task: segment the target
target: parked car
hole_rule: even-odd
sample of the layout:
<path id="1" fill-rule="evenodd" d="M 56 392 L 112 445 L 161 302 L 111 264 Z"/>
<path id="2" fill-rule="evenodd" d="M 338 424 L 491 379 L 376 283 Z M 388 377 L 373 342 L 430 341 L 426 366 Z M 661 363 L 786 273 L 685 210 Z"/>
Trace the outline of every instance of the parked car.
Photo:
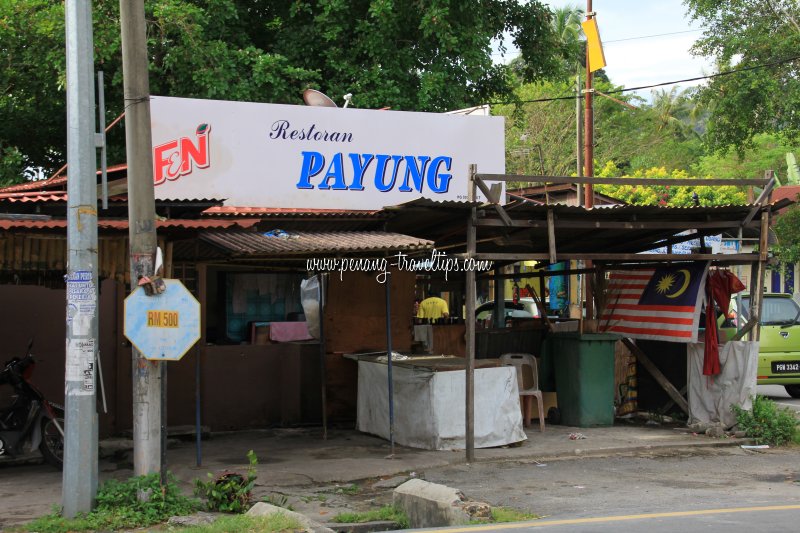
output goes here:
<path id="1" fill-rule="evenodd" d="M 504 301 L 504 310 L 505 318 L 538 318 L 540 315 L 534 299 L 529 297 L 519 299 L 518 303 L 514 303 L 512 299 L 508 299 Z M 476 309 L 476 320 L 482 320 L 491 319 L 494 311 L 495 301 L 490 301 L 480 305 Z"/>
<path id="2" fill-rule="evenodd" d="M 794 398 L 800 398 L 800 306 L 787 294 L 769 293 L 764 295 L 761 312 L 760 323 L 761 325 L 757 384 L 783 385 L 787 393 Z M 741 297 L 741 314 L 737 309 L 737 302 L 735 298 L 731 301 L 731 311 L 722 328 L 730 339 L 747 321 L 750 302 L 749 294 Z"/>

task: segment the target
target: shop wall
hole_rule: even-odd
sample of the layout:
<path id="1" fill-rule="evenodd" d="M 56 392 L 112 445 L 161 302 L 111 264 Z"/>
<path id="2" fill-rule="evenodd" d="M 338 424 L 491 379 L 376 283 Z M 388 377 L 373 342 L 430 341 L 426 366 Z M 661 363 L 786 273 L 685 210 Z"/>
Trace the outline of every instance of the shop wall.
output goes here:
<path id="1" fill-rule="evenodd" d="M 169 426 L 195 426 L 196 395 L 195 391 L 197 358 L 200 357 L 201 424 L 214 431 L 312 424 L 321 424 L 321 396 L 319 350 L 319 344 L 286 343 L 282 344 L 259 345 L 195 346 L 180 361 L 168 363 L 167 388 L 167 422 Z M 119 432 L 132 430 L 132 396 L 130 363 L 120 376 L 117 400 Z M 131 348 L 125 348 L 123 359 L 130 361 Z"/>
<path id="2" fill-rule="evenodd" d="M 49 400 L 63 405 L 65 385 L 66 294 L 64 289 L 51 289 L 30 285 L 0 285 L 0 337 L 2 344 L 0 355 L 0 364 L 16 356 L 24 356 L 30 338 L 34 341 L 33 353 L 38 363 L 32 380 Z M 113 399 L 117 371 L 116 347 L 117 309 L 115 303 L 115 281 L 106 280 L 101 283 L 99 300 L 100 334 L 99 346 L 107 394 L 112 391 L 109 401 Z M 109 407 L 109 414 L 103 414 L 98 388 L 98 407 L 101 437 L 113 432 L 115 417 L 113 402 Z M 1 386 L 0 391 L 0 405 L 6 405 L 12 390 L 10 386 Z"/>
<path id="3" fill-rule="evenodd" d="M 330 420 L 354 420 L 356 415 L 357 383 L 357 365 L 354 361 L 343 358 L 343 353 L 385 351 L 387 347 L 385 286 L 377 281 L 373 273 L 346 272 L 340 280 L 338 275 L 328 276 L 327 303 L 325 311 L 327 406 L 327 413 Z M 396 351 L 410 351 L 412 342 L 414 290 L 415 276 L 413 272 L 394 271 L 391 276 L 390 294 L 391 298 L 392 349 Z"/>

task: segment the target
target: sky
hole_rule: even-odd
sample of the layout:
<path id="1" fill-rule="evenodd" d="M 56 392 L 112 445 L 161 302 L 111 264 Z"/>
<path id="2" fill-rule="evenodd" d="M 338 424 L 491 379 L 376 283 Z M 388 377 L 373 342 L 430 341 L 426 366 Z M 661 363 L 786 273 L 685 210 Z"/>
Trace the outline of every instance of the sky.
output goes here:
<path id="1" fill-rule="evenodd" d="M 691 55 L 689 49 L 702 34 L 700 25 L 686 17 L 686 9 L 681 0 L 593 0 L 593 9 L 596 13 L 607 65 L 605 71 L 614 84 L 633 87 L 705 75 L 712 73 L 712 63 L 708 59 Z M 586 0 L 542 0 L 553 8 L 576 4 L 585 10 Z M 498 60 L 506 62 L 513 58 L 518 52 L 513 51 Z M 650 89 L 637 92 L 641 96 L 649 100 Z M 680 88 L 686 88 L 703 82 L 680 83 Z"/>

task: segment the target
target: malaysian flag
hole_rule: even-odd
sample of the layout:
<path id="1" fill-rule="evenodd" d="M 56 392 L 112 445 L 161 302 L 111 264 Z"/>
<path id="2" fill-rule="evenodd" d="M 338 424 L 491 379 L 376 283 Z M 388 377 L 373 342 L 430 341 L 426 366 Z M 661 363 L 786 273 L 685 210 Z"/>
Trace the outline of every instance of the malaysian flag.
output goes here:
<path id="1" fill-rule="evenodd" d="M 633 338 L 687 343 L 697 341 L 699 320 L 701 314 L 708 263 L 697 263 L 690 265 L 673 265 L 646 270 L 612 271 L 609 278 L 606 307 L 600 318 L 600 331 L 614 333 Z"/>

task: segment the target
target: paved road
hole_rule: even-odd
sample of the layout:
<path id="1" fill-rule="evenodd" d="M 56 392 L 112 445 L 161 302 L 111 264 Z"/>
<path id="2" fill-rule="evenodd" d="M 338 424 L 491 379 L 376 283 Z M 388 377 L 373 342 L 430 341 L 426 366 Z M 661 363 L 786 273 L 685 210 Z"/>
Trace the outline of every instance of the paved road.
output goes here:
<path id="1" fill-rule="evenodd" d="M 800 505 L 800 448 L 785 448 L 751 451 L 736 447 L 699 451 L 691 455 L 590 458 L 554 461 L 544 464 L 528 461 L 437 468 L 424 471 L 425 479 L 461 489 L 470 498 L 498 505 L 512 507 L 558 521 L 601 517 L 787 505 Z M 800 514 L 799 508 L 785 511 L 742 513 L 724 513 L 683 517 L 673 517 L 609 524 L 607 529 L 590 529 L 606 527 L 588 522 L 560 529 L 570 531 L 691 531 L 693 526 L 708 531 L 797 531 Z"/>
<path id="2" fill-rule="evenodd" d="M 503 531 L 513 532 L 536 531 L 562 531 L 592 533 L 617 533 L 621 531 L 636 533 L 694 533 L 723 532 L 727 533 L 740 532 L 745 533 L 775 531 L 787 532 L 797 530 L 797 522 L 800 505 L 784 505 L 743 508 L 711 509 L 683 512 L 676 512 L 641 515 L 604 516 L 580 519 L 551 520 L 547 519 L 524 523 L 502 524 L 464 528 L 441 528 L 432 531 L 447 533 L 476 533 L 486 531 L 496 532 Z"/>
<path id="3" fill-rule="evenodd" d="M 793 398 L 786 392 L 784 387 L 779 385 L 757 385 L 757 393 L 761 395 L 769 397 L 781 406 L 789 407 L 800 413 L 800 399 Z"/>

